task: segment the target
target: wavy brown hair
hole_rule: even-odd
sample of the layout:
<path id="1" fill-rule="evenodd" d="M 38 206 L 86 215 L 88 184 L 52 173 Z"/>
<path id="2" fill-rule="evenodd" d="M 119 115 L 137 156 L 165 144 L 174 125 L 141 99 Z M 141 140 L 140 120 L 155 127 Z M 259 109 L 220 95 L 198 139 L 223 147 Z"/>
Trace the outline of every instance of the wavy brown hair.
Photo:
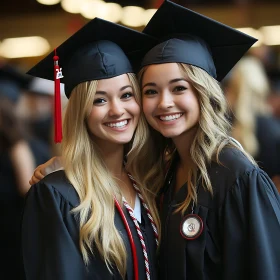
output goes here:
<path id="1" fill-rule="evenodd" d="M 193 164 L 188 173 L 187 179 L 188 193 L 186 199 L 176 210 L 184 213 L 192 201 L 197 202 L 197 197 L 196 186 L 198 178 L 198 174 L 200 174 L 203 187 L 212 194 L 213 192 L 212 185 L 207 171 L 207 167 L 212 160 L 219 162 L 219 154 L 225 146 L 231 146 L 242 151 L 253 163 L 254 161 L 244 150 L 229 137 L 231 126 L 227 117 L 227 106 L 225 98 L 219 83 L 207 73 L 198 67 L 181 63 L 177 63 L 181 71 L 184 76 L 192 86 L 197 96 L 200 108 L 200 116 L 198 128 L 190 149 L 190 153 Z M 150 165 L 150 170 L 146 175 L 144 181 L 145 184 L 153 185 L 153 191 L 158 192 L 163 185 L 167 168 L 168 162 L 176 150 L 172 140 L 164 137 L 159 133 L 150 127 L 150 136 L 144 146 L 150 159 L 146 163 Z M 141 87 L 144 73 L 148 66 L 145 66 L 139 73 L 139 81 Z"/>

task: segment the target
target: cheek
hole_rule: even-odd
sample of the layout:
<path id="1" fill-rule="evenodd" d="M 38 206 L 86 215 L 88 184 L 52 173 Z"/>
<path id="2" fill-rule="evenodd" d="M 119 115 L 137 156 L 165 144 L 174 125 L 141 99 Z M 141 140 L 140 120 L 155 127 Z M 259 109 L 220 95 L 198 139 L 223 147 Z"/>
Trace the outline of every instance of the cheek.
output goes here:
<path id="1" fill-rule="evenodd" d="M 199 117 L 200 115 L 200 106 L 198 101 L 196 97 L 193 101 L 193 106 L 195 114 Z"/>
<path id="2" fill-rule="evenodd" d="M 187 111 L 190 111 L 196 114 L 199 114 L 200 113 L 200 109 L 198 101 L 196 97 L 192 95 L 190 95 L 188 96 L 182 100 L 181 101 L 181 105 L 182 103 L 184 107 L 185 106 Z"/>
<path id="3" fill-rule="evenodd" d="M 96 124 L 98 120 L 100 120 L 102 114 L 103 113 L 99 112 L 99 110 L 95 108 L 95 110 L 92 109 L 87 118 L 87 120 L 86 120 L 89 127 L 93 127 L 94 125 L 95 124 Z"/>
<path id="4" fill-rule="evenodd" d="M 153 100 L 146 99 L 144 98 L 142 103 L 143 105 L 143 111 L 145 115 L 146 118 L 152 117 L 151 116 L 154 109 L 154 104 L 152 103 L 155 103 L 151 101 Z"/>
<path id="5" fill-rule="evenodd" d="M 136 103 L 135 104 L 134 108 L 133 112 L 134 110 L 134 115 L 137 117 L 139 117 L 141 112 L 140 106 Z"/>

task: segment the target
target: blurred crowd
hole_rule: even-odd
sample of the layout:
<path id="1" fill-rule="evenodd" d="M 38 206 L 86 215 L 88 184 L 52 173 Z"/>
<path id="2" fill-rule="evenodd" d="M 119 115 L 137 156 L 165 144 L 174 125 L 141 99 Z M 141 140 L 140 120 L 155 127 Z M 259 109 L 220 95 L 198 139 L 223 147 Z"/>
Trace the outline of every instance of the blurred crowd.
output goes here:
<path id="1" fill-rule="evenodd" d="M 34 78 L 25 74 L 20 68 L 7 62 L 2 61 L 0 65 L 0 218 L 1 224 L 0 239 L 1 267 L 2 275 L 10 275 L 8 279 L 22 279 L 20 249 L 20 226 L 21 216 L 25 195 L 30 188 L 29 181 L 36 166 L 45 162 L 51 157 L 55 155 L 59 155 L 59 146 L 54 146 L 52 141 L 53 97 L 53 82 L 38 78 Z"/>
<path id="2" fill-rule="evenodd" d="M 0 206 L 1 234 L 0 238 L 2 261 L 1 269 L 3 276 L 5 270 L 9 272 L 11 279 L 21 279 L 20 242 L 20 228 L 21 212 L 24 200 L 24 196 L 30 187 L 28 183 L 36 166 L 45 162 L 53 156 L 60 154 L 58 145 L 53 145 L 53 82 L 28 76 L 19 68 L 8 62 L 0 62 Z M 232 136 L 256 159 L 260 167 L 266 171 L 280 191 L 280 70 L 272 50 L 266 46 L 253 48 L 250 53 L 240 60 L 222 83 L 223 88 L 230 108 L 228 116 L 233 124 Z M 67 100 L 63 98 L 63 109 Z"/>
<path id="3" fill-rule="evenodd" d="M 232 133 L 232 137 L 239 141 L 245 150 L 252 155 L 261 168 L 271 177 L 277 188 L 280 192 L 280 71 L 276 55 L 270 47 L 264 46 L 256 48 L 252 48 L 249 53 L 238 62 L 223 82 L 224 92 L 228 102 L 229 108 L 229 117 L 233 126 Z"/>

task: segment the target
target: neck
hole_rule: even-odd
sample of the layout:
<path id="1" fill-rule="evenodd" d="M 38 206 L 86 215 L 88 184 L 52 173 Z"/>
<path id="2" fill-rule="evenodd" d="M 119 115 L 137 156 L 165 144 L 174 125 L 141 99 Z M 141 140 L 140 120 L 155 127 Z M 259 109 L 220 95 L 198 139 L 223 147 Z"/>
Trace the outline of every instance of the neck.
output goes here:
<path id="1" fill-rule="evenodd" d="M 107 145 L 106 148 L 101 149 L 101 151 L 102 157 L 108 169 L 111 173 L 114 176 L 118 178 L 122 176 L 124 169 L 123 163 L 124 153 L 124 145 Z"/>
<path id="2" fill-rule="evenodd" d="M 191 146 L 193 142 L 193 140 L 197 132 L 197 128 L 196 127 L 177 137 L 172 139 L 179 155 L 181 167 L 187 171 L 192 163 L 193 163 L 190 152 Z"/>

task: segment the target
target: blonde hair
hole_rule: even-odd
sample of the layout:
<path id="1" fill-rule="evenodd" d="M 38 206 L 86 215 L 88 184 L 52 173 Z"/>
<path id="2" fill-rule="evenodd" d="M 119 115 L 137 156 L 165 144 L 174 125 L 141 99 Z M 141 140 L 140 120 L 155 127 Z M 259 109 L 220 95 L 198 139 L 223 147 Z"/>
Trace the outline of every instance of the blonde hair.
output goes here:
<path id="1" fill-rule="evenodd" d="M 227 108 L 225 99 L 219 83 L 207 73 L 198 67 L 181 63 L 177 63 L 182 73 L 186 77 L 196 93 L 200 108 L 200 116 L 198 128 L 190 149 L 190 153 L 193 164 L 190 168 L 187 179 L 188 193 L 186 198 L 182 204 L 175 211 L 179 211 L 183 214 L 193 200 L 197 203 L 197 197 L 196 186 L 198 179 L 198 173 L 200 174 L 203 187 L 213 195 L 212 185 L 207 171 L 207 167 L 210 162 L 214 160 L 219 163 L 219 154 L 223 148 L 227 145 L 234 147 L 237 149 L 242 150 L 228 135 L 230 128 L 230 124 L 226 118 Z M 175 147 L 171 139 L 167 139 L 150 127 L 152 136 L 148 140 L 145 145 L 150 149 L 150 171 L 145 178 L 144 183 L 155 182 L 154 187 L 157 192 L 163 185 L 166 171 L 166 166 L 167 162 L 172 156 L 175 151 Z M 141 86 L 144 73 L 147 67 L 144 67 L 139 73 L 140 84 Z M 253 163 L 253 159 L 245 153 L 249 158 Z"/>
<path id="2" fill-rule="evenodd" d="M 76 190 L 80 199 L 80 203 L 74 210 L 79 219 L 80 227 L 80 248 L 85 264 L 89 264 L 89 254 L 95 254 L 92 245 L 94 244 L 100 255 L 103 259 L 111 273 L 115 265 L 124 279 L 126 272 L 126 262 L 127 258 L 126 249 L 122 237 L 116 228 L 114 222 L 115 211 L 114 196 L 121 203 L 121 196 L 116 179 L 112 175 L 106 166 L 96 145 L 90 136 L 87 127 L 86 120 L 90 113 L 97 87 L 98 81 L 80 83 L 72 92 L 65 115 L 63 129 L 64 133 L 64 137 L 62 145 L 62 154 L 65 166 L 65 170 L 67 177 Z M 151 195 L 147 193 L 145 185 L 141 184 L 141 176 L 136 160 L 137 156 L 140 152 L 141 146 L 147 136 L 147 127 L 142 114 L 132 140 L 126 147 L 128 151 L 126 169 L 130 171 L 135 178 L 151 211 L 153 216 L 158 224 L 157 213 Z M 128 73 L 128 77 L 132 85 L 137 103 L 140 105 L 140 92 L 135 75 Z"/>
<path id="3" fill-rule="evenodd" d="M 245 57 L 238 62 L 233 71 L 228 83 L 226 93 L 229 103 L 234 114 L 234 119 L 233 123 L 232 136 L 241 143 L 246 151 L 254 157 L 257 156 L 259 149 L 259 143 L 256 134 L 256 120 L 259 115 L 270 115 L 270 109 L 266 100 L 269 93 L 269 82 L 263 66 L 257 58 L 249 56 L 251 57 Z"/>

